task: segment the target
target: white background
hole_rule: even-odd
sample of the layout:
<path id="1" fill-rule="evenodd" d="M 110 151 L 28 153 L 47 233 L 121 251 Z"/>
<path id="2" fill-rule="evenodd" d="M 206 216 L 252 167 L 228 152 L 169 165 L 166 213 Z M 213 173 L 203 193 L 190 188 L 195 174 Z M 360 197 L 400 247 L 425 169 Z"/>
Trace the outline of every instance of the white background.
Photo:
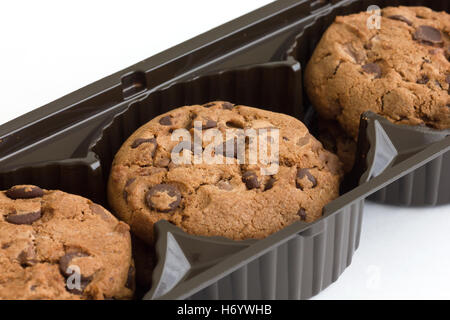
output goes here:
<path id="1" fill-rule="evenodd" d="M 193 0 L 129 1 L 2 1 L 0 8 L 0 86 L 2 95 L 0 105 L 0 124 L 58 98 L 94 81 L 124 68 L 181 42 L 270 2 L 266 0 Z M 405 299 L 450 298 L 450 205 L 433 208 L 409 209 L 384 206 L 368 203 L 366 206 L 361 243 L 351 265 L 336 283 L 320 294 L 315 299 Z"/>

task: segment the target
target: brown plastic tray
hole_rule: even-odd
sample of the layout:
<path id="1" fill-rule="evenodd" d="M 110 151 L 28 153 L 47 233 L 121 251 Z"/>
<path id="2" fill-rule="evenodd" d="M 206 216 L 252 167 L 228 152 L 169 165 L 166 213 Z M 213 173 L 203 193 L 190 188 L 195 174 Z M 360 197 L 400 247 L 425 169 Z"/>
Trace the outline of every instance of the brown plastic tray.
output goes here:
<path id="1" fill-rule="evenodd" d="M 0 126 L 0 188 L 5 189 L 16 184 L 35 184 L 47 189 L 59 189 L 84 196 L 107 206 L 105 189 L 112 159 L 119 147 L 132 132 L 155 116 L 178 106 L 223 100 L 290 114 L 313 126 L 309 116 L 313 111 L 304 98 L 302 90 L 302 67 L 304 60 L 285 55 L 295 42 L 298 48 L 307 47 L 305 60 L 320 36 L 318 32 L 303 40 L 298 36 L 313 28 L 322 16 L 331 17 L 320 28 L 331 22 L 336 12 L 349 13 L 366 9 L 364 1 L 301 1 L 288 0 L 275 2 L 92 84 L 12 121 Z M 387 186 L 430 166 L 434 168 L 440 163 L 440 172 L 448 171 L 450 140 L 447 133 L 426 131 L 422 140 L 412 147 L 406 142 L 408 135 L 372 113 L 362 115 L 358 162 L 354 171 L 346 177 L 341 196 L 326 206 L 322 218 L 312 223 L 297 222 L 262 240 L 232 241 L 227 239 L 192 236 L 163 221 L 156 224 L 157 240 L 157 265 L 153 273 L 153 286 L 144 298 L 151 299 L 304 299 L 313 296 L 335 281 L 351 261 L 360 239 L 364 199 Z M 448 4 L 436 1 L 389 1 L 389 4 L 425 4 L 436 9 L 448 9 Z M 437 198 L 436 203 L 449 202 L 445 193 Z M 390 151 L 387 162 L 384 151 Z M 387 1 L 377 1 L 382 7 Z"/>

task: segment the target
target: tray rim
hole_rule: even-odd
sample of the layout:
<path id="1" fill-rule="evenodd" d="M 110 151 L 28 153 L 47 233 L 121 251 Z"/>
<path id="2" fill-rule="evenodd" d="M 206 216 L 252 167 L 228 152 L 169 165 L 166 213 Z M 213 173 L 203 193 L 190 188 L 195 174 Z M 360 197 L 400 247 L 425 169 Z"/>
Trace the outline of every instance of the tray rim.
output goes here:
<path id="1" fill-rule="evenodd" d="M 377 176 L 342 195 L 325 206 L 325 214 L 317 220 L 310 223 L 298 222 L 294 223 L 263 239 L 253 242 L 246 248 L 226 258 L 203 273 L 174 288 L 166 294 L 155 300 L 174 299 L 182 299 L 191 295 L 193 291 L 196 292 L 206 287 L 226 275 L 231 273 L 250 261 L 260 257 L 274 248 L 288 241 L 300 233 L 306 232 L 318 224 L 322 223 L 330 217 L 337 214 L 345 208 L 359 201 L 363 201 L 371 194 L 404 176 L 432 160 L 445 153 L 450 151 L 450 135 L 442 140 L 434 143 L 402 162 L 385 170 L 384 172 Z M 328 210 L 329 206 L 334 206 L 333 211 Z M 248 256 L 244 261 L 240 258 L 244 256 Z M 431 158 L 428 153 L 432 153 Z M 214 273 L 214 277 L 209 275 Z"/>
<path id="2" fill-rule="evenodd" d="M 38 121 L 43 120 L 57 113 L 70 108 L 76 103 L 93 96 L 100 94 L 106 90 L 120 86 L 121 78 L 129 72 L 143 70 L 148 71 L 190 53 L 191 51 L 213 43 L 223 38 L 248 27 L 255 23 L 260 22 L 295 6 L 308 2 L 308 0 L 286 0 L 282 2 L 276 1 L 184 42 L 92 83 L 34 110 L 5 123 L 0 125 L 0 138 Z M 254 257 L 260 256 L 267 252 L 274 247 L 286 242 L 300 232 L 304 232 L 345 207 L 364 198 L 444 153 L 450 151 L 450 135 L 441 141 L 434 143 L 406 160 L 386 170 L 380 175 L 344 194 L 329 204 L 326 208 L 332 204 L 335 208 L 316 221 L 310 224 L 300 223 L 295 223 L 266 238 L 256 242 L 248 248 L 259 252 Z M 246 262 L 244 261 L 227 268 L 230 259 L 226 259 L 208 271 L 214 270 L 216 274 L 224 274 L 215 269 L 224 268 L 230 273 Z M 134 102 L 156 88 L 150 88 L 133 97 Z M 158 87 L 173 85 L 176 81 L 176 77 L 165 83 L 161 83 Z M 338 0 L 332 5 L 341 5 L 355 0 Z M 328 10 L 330 3 L 320 9 Z M 215 280 L 211 279 L 203 283 L 207 284 Z M 314 13 L 318 14 L 319 10 Z"/>
<path id="3" fill-rule="evenodd" d="M 270 18 L 282 12 L 303 4 L 309 2 L 309 0 L 284 0 L 282 1 L 275 1 L 228 22 L 196 36 L 181 43 L 149 57 L 134 64 L 91 83 L 44 105 L 36 108 L 7 122 L 0 124 L 0 138 L 10 134 L 32 124 L 43 120 L 55 114 L 70 108 L 75 104 L 106 91 L 120 86 L 122 77 L 134 71 L 143 71 L 148 72 L 172 61 L 182 57 L 231 35 L 246 29 L 257 23 Z M 139 95 L 133 96 L 133 100 L 146 93 L 150 90 L 169 85 L 177 80 L 174 78 L 167 82 L 141 92 Z"/>

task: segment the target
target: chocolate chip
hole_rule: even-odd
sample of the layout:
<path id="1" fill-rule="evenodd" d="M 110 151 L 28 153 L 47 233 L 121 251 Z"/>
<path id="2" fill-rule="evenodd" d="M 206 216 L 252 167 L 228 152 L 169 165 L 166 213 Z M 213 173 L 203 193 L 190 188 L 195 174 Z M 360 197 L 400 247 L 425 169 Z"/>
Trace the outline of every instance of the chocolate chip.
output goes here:
<path id="1" fill-rule="evenodd" d="M 166 167 L 170 164 L 170 159 L 168 158 L 163 157 L 161 158 L 155 162 L 155 164 L 156 166 L 161 168 Z"/>
<path id="2" fill-rule="evenodd" d="M 271 190 L 269 189 L 273 188 L 274 184 L 276 180 L 271 176 L 267 181 L 264 187 L 264 191 Z"/>
<path id="3" fill-rule="evenodd" d="M 132 178 L 128 179 L 125 185 L 123 192 L 123 197 L 125 201 L 127 201 L 128 195 L 128 191 L 127 193 L 126 188 L 132 184 L 136 179 L 137 178 Z"/>
<path id="4" fill-rule="evenodd" d="M 362 66 L 363 71 L 370 74 L 374 74 L 375 76 L 375 78 L 381 78 L 382 71 L 379 65 L 375 63 L 369 63 Z"/>
<path id="5" fill-rule="evenodd" d="M 12 243 L 10 242 L 6 242 L 8 243 L 3 243 L 1 247 L 1 249 L 6 249 L 10 247 Z"/>
<path id="6" fill-rule="evenodd" d="M 166 116 L 162 117 L 159 121 L 159 122 L 161 125 L 168 126 L 172 125 L 172 120 L 171 116 Z"/>
<path id="7" fill-rule="evenodd" d="M 23 251 L 21 251 L 18 256 L 17 259 L 22 267 L 23 266 L 26 264 L 27 260 L 27 255 L 25 250 Z"/>
<path id="8" fill-rule="evenodd" d="M 425 44 L 430 45 L 441 44 L 443 40 L 442 41 L 442 36 L 440 31 L 439 30 L 435 28 L 430 26 L 422 25 L 423 26 L 419 26 L 413 36 L 415 40 L 419 41 Z"/>
<path id="9" fill-rule="evenodd" d="M 365 44 L 364 43 L 364 48 L 367 50 L 371 50 L 373 46 L 374 45 L 370 42 Z"/>
<path id="10" fill-rule="evenodd" d="M 203 107 L 208 108 L 209 108 L 215 105 L 215 103 L 206 103 L 208 104 L 204 104 Z"/>
<path id="11" fill-rule="evenodd" d="M 297 140 L 297 145 L 299 146 L 303 146 L 307 144 L 308 144 L 308 143 L 310 139 L 310 135 L 308 134 L 303 137 L 299 138 L 298 142 Z"/>
<path id="12" fill-rule="evenodd" d="M 449 73 L 446 77 L 445 81 L 449 84 L 448 92 L 450 95 L 450 75 Z"/>
<path id="13" fill-rule="evenodd" d="M 231 121 L 227 121 L 226 124 L 228 127 L 235 128 L 243 129 L 244 127 L 245 126 L 241 123 L 235 120 L 229 120 Z"/>
<path id="14" fill-rule="evenodd" d="M 81 295 L 85 289 L 89 284 L 92 280 L 92 278 L 90 277 L 88 278 L 81 278 L 80 281 L 80 289 L 79 289 L 75 287 L 71 289 L 68 288 L 67 283 L 66 286 L 66 290 L 72 294 Z"/>
<path id="15" fill-rule="evenodd" d="M 36 256 L 36 252 L 34 248 L 35 247 L 29 247 L 29 248 L 22 251 L 20 253 L 17 258 L 21 266 L 24 267 L 31 266 L 37 263 Z"/>
<path id="16" fill-rule="evenodd" d="M 8 190 L 7 189 L 6 194 L 9 198 L 14 199 L 27 199 L 41 197 L 44 195 L 44 191 L 40 188 L 36 186 L 28 185 L 17 185 L 19 186 L 14 186 Z"/>
<path id="17" fill-rule="evenodd" d="M 310 173 L 309 169 L 303 168 L 297 170 L 297 179 L 296 184 L 297 188 L 301 189 L 303 190 L 306 186 L 302 182 L 301 180 L 305 178 L 306 176 L 311 183 L 312 184 L 309 188 L 313 188 L 317 186 L 317 181 L 314 176 Z"/>
<path id="18" fill-rule="evenodd" d="M 134 285 L 135 269 L 133 266 L 130 266 L 128 271 L 127 280 L 125 286 L 126 288 L 130 289 L 134 289 Z"/>
<path id="19" fill-rule="evenodd" d="M 222 108 L 226 110 L 230 110 L 234 108 L 234 105 L 233 104 L 228 102 L 224 102 L 222 105 Z"/>
<path id="20" fill-rule="evenodd" d="M 27 224 L 25 225 L 30 225 L 34 222 L 41 218 L 41 210 L 40 210 L 33 212 L 16 214 L 16 213 L 7 215 L 5 219 L 5 220 L 10 223 L 20 225 Z"/>
<path id="21" fill-rule="evenodd" d="M 429 80 L 429 77 L 426 75 L 421 75 L 423 76 L 419 79 L 417 81 L 418 84 L 427 84 Z"/>
<path id="22" fill-rule="evenodd" d="M 73 275 L 74 270 L 68 270 L 71 265 L 72 260 L 78 258 L 86 257 L 90 256 L 86 253 L 77 251 L 79 252 L 70 252 L 61 257 L 59 261 L 59 268 L 61 273 L 67 278 Z M 81 295 L 86 287 L 87 287 L 94 277 L 90 276 L 84 276 L 81 272 L 80 277 L 80 286 L 78 289 L 77 287 L 71 288 L 68 287 L 69 283 L 66 283 L 66 289 L 71 293 Z"/>
<path id="23" fill-rule="evenodd" d="M 181 194 L 179 190 L 174 185 L 166 184 L 158 184 L 153 187 L 147 192 L 145 197 L 146 199 L 147 205 L 151 208 L 161 212 L 170 212 L 176 209 L 179 205 L 181 201 Z"/>
<path id="24" fill-rule="evenodd" d="M 59 267 L 60 271 L 65 277 L 69 277 L 72 273 L 68 273 L 68 268 L 69 268 L 73 259 L 85 257 L 90 256 L 86 253 L 82 252 L 70 252 L 61 257 L 59 261 Z M 82 274 L 81 277 L 83 278 Z"/>
<path id="25" fill-rule="evenodd" d="M 134 149 L 140 146 L 142 144 L 147 143 L 151 143 L 155 145 L 156 147 L 156 139 L 154 138 L 147 139 L 141 138 L 139 138 L 135 140 L 134 141 L 130 147 Z"/>
<path id="26" fill-rule="evenodd" d="M 300 216 L 300 218 L 302 221 L 306 221 L 306 217 L 307 217 L 305 209 L 301 208 L 300 208 L 297 213 L 298 216 Z"/>
<path id="27" fill-rule="evenodd" d="M 354 49 L 353 45 L 351 43 L 347 43 L 346 45 L 345 43 L 344 49 L 352 58 L 355 62 L 359 64 L 363 62 L 365 60 L 365 56 L 364 53 L 358 52 L 358 51 Z"/>
<path id="28" fill-rule="evenodd" d="M 396 20 L 403 22 L 404 22 L 410 26 L 412 26 L 412 22 L 403 16 L 401 15 L 392 15 L 388 17 L 389 19 Z"/>
<path id="29" fill-rule="evenodd" d="M 136 179 L 137 178 L 132 178 L 128 179 L 125 185 L 125 187 L 127 187 L 131 185 Z"/>
<path id="30" fill-rule="evenodd" d="M 436 86 L 440 88 L 441 89 L 443 89 L 439 81 L 437 80 L 434 81 L 434 82 Z"/>
<path id="31" fill-rule="evenodd" d="M 202 125 L 202 129 L 204 130 L 217 127 L 217 122 L 213 120 L 207 120 L 205 124 Z"/>
<path id="32" fill-rule="evenodd" d="M 89 205 L 89 206 L 93 214 L 100 216 L 103 220 L 109 221 L 112 217 L 99 205 L 93 203 Z"/>
<path id="33" fill-rule="evenodd" d="M 289 141 L 289 139 L 288 138 L 283 136 L 283 140 L 285 141 Z"/>
<path id="34" fill-rule="evenodd" d="M 259 188 L 260 186 L 260 182 L 259 184 L 258 178 L 255 172 L 251 171 L 248 171 L 243 174 L 242 179 L 248 189 L 252 189 Z"/>

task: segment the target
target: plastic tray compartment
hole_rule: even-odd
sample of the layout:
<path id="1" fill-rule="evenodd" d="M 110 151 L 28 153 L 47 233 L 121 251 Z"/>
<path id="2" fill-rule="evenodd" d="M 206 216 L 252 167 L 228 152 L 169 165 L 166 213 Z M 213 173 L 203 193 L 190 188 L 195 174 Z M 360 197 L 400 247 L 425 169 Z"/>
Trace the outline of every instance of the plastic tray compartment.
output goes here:
<path id="1" fill-rule="evenodd" d="M 6 189 L 15 184 L 35 184 L 48 189 L 59 189 L 84 196 L 107 206 L 105 190 L 112 159 L 120 146 L 132 132 L 158 114 L 183 105 L 204 103 L 213 100 L 224 100 L 285 113 L 303 120 L 310 126 L 309 118 L 303 118 L 312 110 L 303 103 L 301 59 L 286 58 L 285 53 L 306 26 L 337 8 L 353 1 L 302 1 L 286 0 L 273 3 L 81 89 L 21 117 L 0 126 L 0 189 Z M 388 136 L 395 146 L 396 129 L 389 130 L 389 125 L 371 113 L 363 115 L 358 161 L 354 171 L 346 177 L 341 196 L 326 206 L 322 218 L 310 224 L 301 222 L 295 223 L 262 240 L 233 241 L 222 238 L 207 238 L 188 235 L 181 230 L 163 221 L 156 224 L 157 240 L 156 247 L 158 262 L 153 274 L 153 285 L 145 299 L 194 299 L 198 298 L 229 299 L 304 299 L 316 294 L 335 281 L 351 261 L 360 239 L 364 199 L 377 191 L 446 154 L 450 149 L 450 136 L 442 139 L 430 134 L 431 140 L 400 161 L 392 160 L 387 164 L 380 138 Z"/>
<path id="2" fill-rule="evenodd" d="M 372 195 L 369 199 L 377 202 L 389 204 L 409 206 L 437 205 L 450 203 L 450 153 L 446 153 L 417 169 L 406 176 L 396 181 Z M 370 5 L 376 5 L 380 7 L 404 5 L 405 6 L 425 6 L 437 11 L 445 11 L 449 12 L 450 2 L 446 1 L 378 1 L 363 0 L 361 1 L 340 1 L 337 6 L 331 6 L 316 13 L 313 19 L 297 36 L 292 46 L 288 49 L 286 56 L 299 61 L 302 66 L 306 65 L 322 35 L 333 22 L 336 16 L 366 11 Z M 387 165 L 392 165 L 404 160 L 422 150 L 431 143 L 443 139 L 450 134 L 450 129 L 444 130 L 433 130 L 419 126 L 393 125 L 385 125 L 386 139 L 377 143 L 385 143 L 387 154 L 391 162 Z M 357 155 L 357 159 L 362 157 L 365 155 Z"/>

